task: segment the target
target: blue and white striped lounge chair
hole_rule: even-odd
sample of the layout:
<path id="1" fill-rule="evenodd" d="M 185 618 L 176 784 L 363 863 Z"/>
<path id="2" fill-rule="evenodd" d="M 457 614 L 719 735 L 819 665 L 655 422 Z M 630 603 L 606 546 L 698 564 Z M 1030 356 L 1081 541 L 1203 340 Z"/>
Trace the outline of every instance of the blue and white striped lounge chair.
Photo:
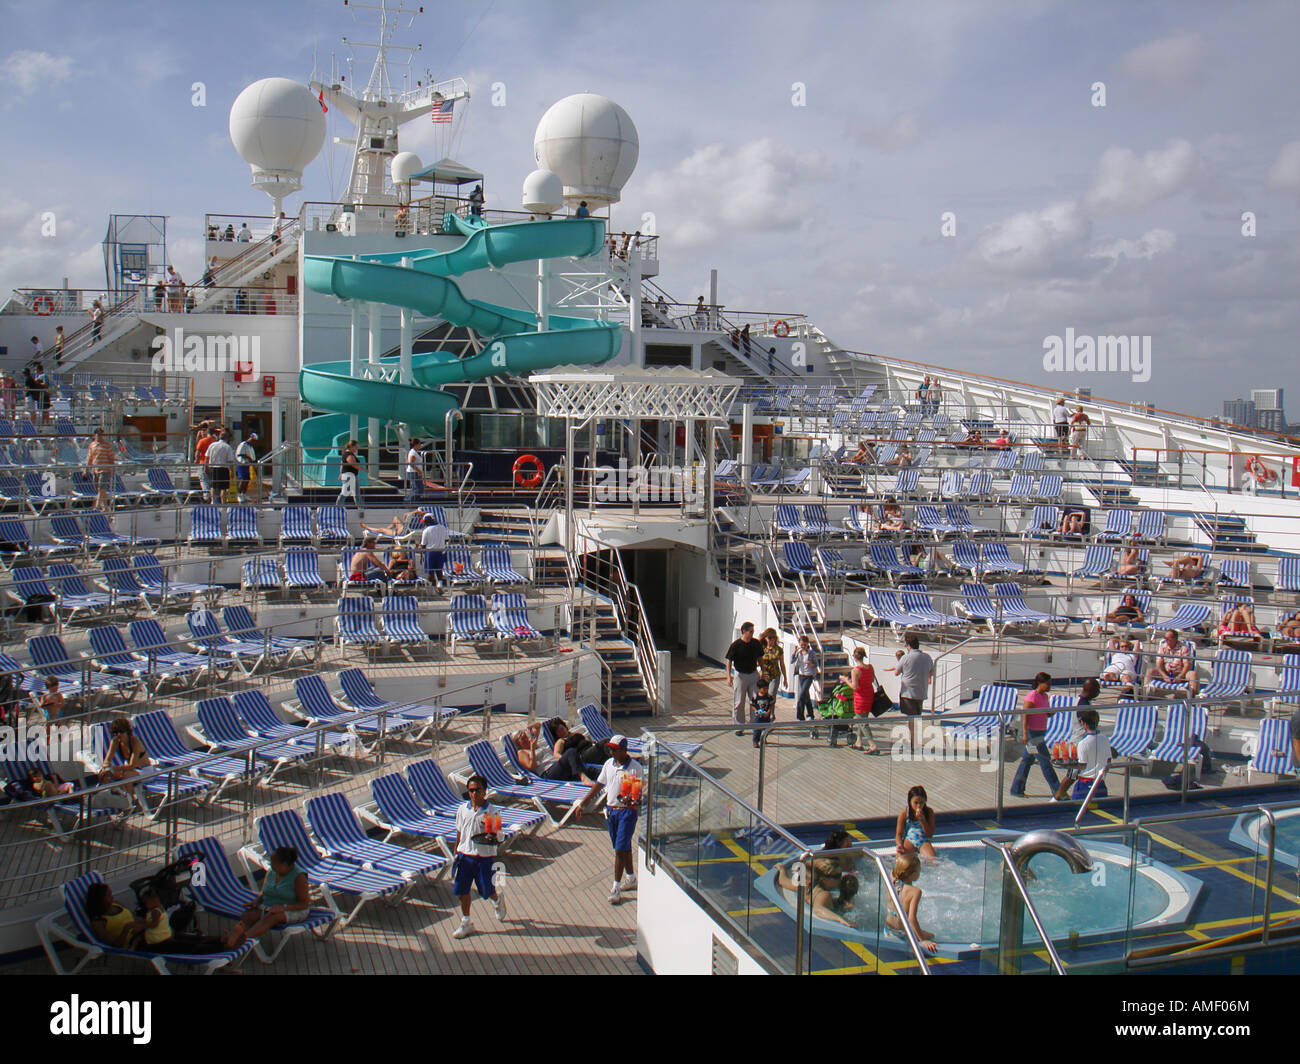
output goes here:
<path id="1" fill-rule="evenodd" d="M 445 551 L 442 572 L 442 578 L 448 586 L 478 585 L 482 578 L 475 568 L 470 551 L 464 548 L 449 548 Z"/>
<path id="2" fill-rule="evenodd" d="M 604 743 L 613 738 L 614 732 L 596 704 L 588 704 L 579 709 L 579 716 L 589 738 L 595 743 Z M 666 742 L 660 741 L 658 746 L 669 748 L 685 759 L 692 759 L 702 748 L 702 744 L 687 742 Z M 636 757 L 644 753 L 645 742 L 628 736 L 628 751 Z"/>
<path id="3" fill-rule="evenodd" d="M 338 600 L 338 611 L 335 621 L 337 643 L 340 647 L 357 646 L 365 648 L 382 647 L 388 642 L 378 627 L 373 600 L 364 596 L 347 595 Z"/>
<path id="4" fill-rule="evenodd" d="M 825 506 L 820 504 L 811 504 L 803 506 L 800 518 L 802 527 L 805 534 L 813 536 L 837 536 L 841 534 L 841 529 L 830 522 L 828 513 Z"/>
<path id="5" fill-rule="evenodd" d="M 181 504 L 190 503 L 194 498 L 203 498 L 203 491 L 196 489 L 176 487 L 167 470 L 160 467 L 155 466 L 149 468 L 146 472 L 146 480 L 152 494 L 166 501 Z"/>
<path id="6" fill-rule="evenodd" d="M 1017 575 L 1038 574 L 1040 570 L 1027 568 L 1025 564 L 1016 562 L 1011 558 L 1007 545 L 1002 542 L 985 542 L 982 548 L 982 576 L 993 574 L 1004 574 L 1008 573 Z"/>
<path id="7" fill-rule="evenodd" d="M 536 809 L 544 814 L 553 827 L 562 827 L 582 802 L 588 789 L 580 784 L 533 782 L 521 784 L 511 777 L 496 752 L 485 739 L 468 745 L 466 751 L 471 769 L 486 779 L 490 793 L 506 798 L 517 798 L 532 802 Z M 558 822 L 546 806 L 547 801 L 570 807 Z M 576 795 L 575 787 L 582 790 L 582 795 Z"/>
<path id="8" fill-rule="evenodd" d="M 267 864 L 271 853 L 280 846 L 292 846 L 298 853 L 298 868 L 307 875 L 309 881 L 320 888 L 327 905 L 340 917 L 339 930 L 347 926 L 370 901 L 383 896 L 398 901 L 409 891 L 411 884 L 409 880 L 385 871 L 367 869 L 359 863 L 323 856 L 312 842 L 298 814 L 292 810 L 283 810 L 257 819 L 257 832 L 262 853 L 247 846 L 240 851 L 244 860 Z M 334 897 L 335 893 L 354 896 L 357 900 L 351 912 L 344 916 Z"/>
<path id="9" fill-rule="evenodd" d="M 190 514 L 190 531 L 187 541 L 190 545 L 202 545 L 206 544 L 225 545 L 225 538 L 222 532 L 221 510 L 217 507 L 208 505 L 192 507 Z"/>
<path id="10" fill-rule="evenodd" d="M 1300 654 L 1291 653 L 1283 655 L 1282 662 L 1282 669 L 1275 694 L 1276 698 L 1275 705 L 1295 705 L 1300 704 Z M 0 671 L 6 671 L 8 666 L 0 666 Z"/>
<path id="11" fill-rule="evenodd" d="M 955 540 L 952 546 L 952 560 L 955 568 L 969 573 L 977 580 L 982 579 L 983 567 L 978 544 L 968 539 Z"/>
<path id="12" fill-rule="evenodd" d="M 88 549 L 89 545 L 79 522 L 76 517 L 68 514 L 51 515 L 49 527 L 50 537 L 59 545 L 75 548 L 79 550 Z"/>
<path id="13" fill-rule="evenodd" d="M 231 638 L 248 643 L 268 643 L 273 654 L 283 654 L 286 663 L 291 662 L 295 656 L 306 662 L 314 657 L 315 640 L 308 637 L 278 636 L 270 635 L 260 627 L 246 605 L 237 604 L 223 607 L 221 619 Z"/>
<path id="14" fill-rule="evenodd" d="M 481 552 L 481 568 L 484 578 L 489 585 L 502 586 L 525 585 L 528 579 L 514 569 L 508 548 L 500 547 L 495 548 L 484 547 Z"/>
<path id="15" fill-rule="evenodd" d="M 1296 775 L 1297 769 L 1293 759 L 1290 720 L 1286 718 L 1267 718 L 1261 720 L 1254 751 L 1248 766 L 1248 783 L 1256 772 L 1282 776 Z"/>
<path id="16" fill-rule="evenodd" d="M 911 623 L 916 624 L 918 620 L 927 622 L 936 627 L 966 627 L 969 623 L 966 619 L 953 615 L 939 612 L 933 606 L 928 589 L 922 584 L 903 584 L 898 587 L 903 608 L 909 616 L 916 619 Z"/>
<path id="17" fill-rule="evenodd" d="M 69 621 L 81 614 L 106 614 L 114 604 L 111 596 L 102 592 L 92 591 L 86 586 L 81 575 L 71 563 L 58 562 L 50 565 L 47 572 L 48 581 L 57 599 L 57 608 L 61 611 L 67 611 Z"/>
<path id="18" fill-rule="evenodd" d="M 166 601 L 185 601 L 196 595 L 214 596 L 224 591 L 222 585 L 208 584 L 177 580 L 166 575 L 157 557 L 152 554 L 137 554 L 132 559 L 132 565 L 141 583 L 149 593 L 163 596 Z"/>
<path id="19" fill-rule="evenodd" d="M 1000 608 L 1000 620 L 1004 627 L 1028 624 L 1043 627 L 1047 626 L 1056 627 L 1063 633 L 1069 625 L 1069 617 L 1051 614 L 1030 608 L 1025 601 L 1021 587 L 1015 583 L 1003 582 L 996 584 L 994 588 Z"/>
<path id="20" fill-rule="evenodd" d="M 190 881 L 190 891 L 200 910 L 236 921 L 259 901 L 259 894 L 245 885 L 230 863 L 221 841 L 213 836 L 184 844 L 178 850 L 179 857 L 192 855 L 202 860 L 204 875 Z M 308 932 L 319 938 L 328 938 L 338 920 L 337 914 L 330 909 L 312 908 L 306 918 L 293 924 L 284 924 L 256 939 L 249 940 L 255 953 L 263 963 L 271 963 L 294 937 Z M 268 952 L 263 943 L 264 938 L 273 934 L 281 936 L 275 948 Z"/>
<path id="21" fill-rule="evenodd" d="M 940 540 L 949 535 L 955 535 L 960 531 L 948 522 L 937 506 L 924 504 L 916 506 L 916 530 L 933 534 L 936 539 Z"/>
<path id="22" fill-rule="evenodd" d="M 989 625 L 990 631 L 994 631 L 1000 616 L 1000 612 L 991 595 L 990 591 L 985 585 L 977 583 L 963 583 L 960 590 L 962 601 L 956 608 L 960 609 L 972 623 Z"/>
<path id="23" fill-rule="evenodd" d="M 13 482 L 11 476 L 7 475 L 3 478 L 3 486 L 0 490 L 0 499 L 18 502 L 20 506 L 24 505 L 35 514 L 43 514 L 52 506 L 62 506 L 70 501 L 70 496 L 52 490 L 47 494 L 42 474 L 34 471 L 24 473 L 21 485 Z M 10 488 L 17 488 L 17 498 L 10 494 Z"/>
<path id="24" fill-rule="evenodd" d="M 1179 631 L 1188 631 L 1205 632 L 1211 623 L 1212 611 L 1210 605 L 1203 603 L 1183 602 L 1178 604 L 1178 608 L 1173 616 L 1161 622 L 1161 627 L 1165 629 L 1172 628 Z"/>
<path id="25" fill-rule="evenodd" d="M 345 548 L 341 550 L 337 571 L 337 582 L 340 588 L 346 590 L 363 590 L 369 588 L 384 590 L 389 582 L 383 572 L 374 567 L 368 567 L 367 572 L 374 574 L 368 576 L 364 573 L 352 575 L 353 559 L 359 549 Z"/>
<path id="26" fill-rule="evenodd" d="M 354 861 L 368 868 L 389 872 L 409 880 L 423 877 L 440 879 L 449 864 L 446 857 L 370 839 L 345 796 L 339 793 L 328 793 L 307 799 L 305 803 L 307 819 L 316 838 L 330 856 Z"/>
<path id="27" fill-rule="evenodd" d="M 261 738 L 268 738 L 302 746 L 310 751 L 320 745 L 322 749 L 351 745 L 354 738 L 346 733 L 321 729 L 311 732 L 298 725 L 288 723 L 281 719 L 260 689 L 248 689 L 234 693 L 231 700 L 236 712 L 252 733 Z"/>
<path id="28" fill-rule="evenodd" d="M 210 610 L 199 610 L 188 613 L 186 619 L 192 638 L 191 643 L 198 650 L 232 662 L 245 675 L 251 675 L 260 666 L 278 658 L 276 654 L 262 642 L 233 639 L 222 631 L 215 615 Z"/>
<path id="29" fill-rule="evenodd" d="M 1133 522 L 1133 511 L 1128 509 L 1113 509 L 1108 511 L 1104 527 L 1094 535 L 1094 541 L 1098 543 L 1105 542 L 1119 542 L 1129 538 Z"/>
<path id="30" fill-rule="evenodd" d="M 898 470 L 894 484 L 889 493 L 899 499 L 916 497 L 919 484 L 919 473 L 917 469 L 908 468 Z"/>
<path id="31" fill-rule="evenodd" d="M 909 563 L 904 563 L 899 559 L 895 545 L 891 543 L 871 543 L 869 547 L 869 555 L 874 568 L 887 574 L 892 582 L 896 582 L 899 576 L 925 576 L 925 570 Z"/>
<path id="32" fill-rule="evenodd" d="M 25 524 L 21 519 L 14 517 L 0 518 L 0 543 L 5 546 L 0 551 L 0 559 L 11 567 L 21 558 L 35 559 L 41 557 L 76 553 L 76 546 L 33 544 Z"/>
<path id="33" fill-rule="evenodd" d="M 1035 451 L 1025 451 L 1021 454 L 1020 469 L 1024 472 L 1030 473 L 1041 472 L 1045 467 L 1045 463 L 1044 456 L 1041 452 Z"/>
<path id="34" fill-rule="evenodd" d="M 1216 653 L 1211 665 L 1211 675 L 1209 681 L 1199 688 L 1197 697 L 1204 699 L 1232 699 L 1244 696 L 1251 684 L 1252 672 L 1252 656 L 1249 651 L 1230 648 L 1220 648 Z"/>
<path id="35" fill-rule="evenodd" d="M 975 536 L 991 531 L 974 523 L 965 504 L 959 503 L 947 503 L 944 512 L 947 523 L 956 534 Z"/>
<path id="36" fill-rule="evenodd" d="M 1131 540 L 1136 543 L 1164 543 L 1167 532 L 1167 522 L 1166 515 L 1163 511 L 1145 510 L 1138 513 Z"/>
<path id="37" fill-rule="evenodd" d="M 448 634 L 450 650 L 454 653 L 457 642 L 465 641 L 474 642 L 494 641 L 497 637 L 491 624 L 486 605 L 482 595 L 475 594 L 454 595 L 450 603 Z"/>
<path id="38" fill-rule="evenodd" d="M 437 762 L 427 759 L 410 764 L 407 769 L 407 781 L 417 801 L 434 815 L 454 818 L 457 808 L 465 804 L 468 796 L 456 794 Z M 498 808 L 506 831 L 532 835 L 550 818 L 545 810 L 522 809 L 506 806 Z"/>
<path id="39" fill-rule="evenodd" d="M 133 548 L 156 548 L 160 541 L 155 537 L 129 536 L 118 533 L 113 529 L 108 516 L 100 511 L 91 510 L 84 514 L 88 542 L 94 545 L 102 545 L 106 547 L 122 549 Z"/>
<path id="40" fill-rule="evenodd" d="M 427 646 L 431 638 L 422 626 L 417 598 L 413 595 L 395 595 L 382 598 L 379 608 L 379 617 L 387 640 L 391 645 Z"/>
<path id="41" fill-rule="evenodd" d="M 810 548 L 806 542 L 795 540 L 782 543 L 782 553 L 780 557 L 780 568 L 794 577 L 802 583 L 804 579 L 816 575 L 817 569 Z"/>
<path id="42" fill-rule="evenodd" d="M 1192 740 L 1205 738 L 1208 728 L 1208 715 L 1206 707 L 1179 702 L 1170 705 L 1162 737 L 1158 745 L 1149 755 L 1151 762 L 1182 764 L 1185 736 L 1189 731 Z M 1195 765 L 1201 761 L 1200 744 L 1194 741 L 1190 741 L 1187 761 Z"/>
<path id="43" fill-rule="evenodd" d="M 1077 698 L 1071 694 L 1062 693 L 1049 695 L 1049 709 L 1054 710 L 1048 718 L 1048 723 L 1044 738 L 1049 747 L 1056 742 L 1065 742 L 1070 740 L 1074 730 L 1075 716 L 1074 708 L 1077 704 Z"/>
<path id="44" fill-rule="evenodd" d="M 93 662 L 102 670 L 144 681 L 155 695 L 165 684 L 174 680 L 191 686 L 204 671 L 207 664 L 193 661 L 169 663 L 156 658 L 151 661 L 148 656 L 129 649 L 120 630 L 111 626 L 95 626 L 88 630 L 89 641 L 93 652 Z"/>
<path id="45" fill-rule="evenodd" d="M 339 704 L 328 690 L 322 677 L 318 673 L 296 679 L 294 683 L 296 700 L 285 705 L 287 709 L 314 724 L 331 724 L 355 732 L 375 736 L 409 730 L 416 722 L 396 715 L 386 715 L 382 722 L 377 714 L 362 714 Z"/>
<path id="46" fill-rule="evenodd" d="M 1154 744 L 1160 706 L 1151 704 L 1121 703 L 1117 709 L 1115 725 L 1110 738 L 1110 745 L 1113 756 L 1134 757 L 1143 755 Z"/>
<path id="47" fill-rule="evenodd" d="M 1030 520 L 1022 534 L 1023 539 L 1031 539 L 1051 538 L 1055 533 L 1060 521 L 1061 516 L 1059 507 L 1048 505 L 1036 505 L 1032 511 Z"/>
<path id="48" fill-rule="evenodd" d="M 1029 474 L 1019 473 L 1013 475 L 1005 493 L 1005 498 L 1011 501 L 1027 499 L 1031 492 L 1033 481 Z"/>
<path id="49" fill-rule="evenodd" d="M 1114 663 L 1117 656 L 1123 652 L 1117 649 L 1112 649 L 1108 646 L 1105 654 L 1102 674 L 1097 677 L 1097 681 L 1102 688 L 1113 687 L 1128 689 L 1129 694 L 1135 695 L 1142 682 L 1144 674 L 1144 651 L 1143 644 L 1139 641 L 1133 640 L 1134 669 L 1133 674 L 1136 682 L 1131 683 L 1120 676 L 1111 676 L 1105 675 L 1105 669 L 1110 667 Z"/>
<path id="50" fill-rule="evenodd" d="M 967 497 L 978 499 L 987 498 L 993 496 L 993 478 L 991 473 L 979 471 L 971 473 L 967 490 Z"/>
<path id="51" fill-rule="evenodd" d="M 240 588 L 243 593 L 255 596 L 260 593 L 264 596 L 283 590 L 284 584 L 278 563 L 272 558 L 255 558 L 244 562 L 241 567 L 241 575 Z"/>
<path id="52" fill-rule="evenodd" d="M 319 556 L 316 550 L 310 547 L 289 548 L 285 555 L 285 587 L 290 590 L 309 591 L 326 589 L 328 585 L 321 575 L 319 565 Z"/>
<path id="53" fill-rule="evenodd" d="M 909 628 L 927 628 L 936 626 L 935 622 L 922 618 L 915 617 L 902 607 L 895 592 L 872 588 L 868 592 L 868 600 L 862 607 L 865 614 L 878 623 L 886 624 L 899 636 Z"/>
<path id="54" fill-rule="evenodd" d="M 798 537 L 805 534 L 797 507 L 789 504 L 777 505 L 774 519 L 776 534 Z"/>
<path id="55" fill-rule="evenodd" d="M 1242 557 L 1223 558 L 1220 563 L 1217 584 L 1220 588 L 1229 589 L 1252 590 L 1253 584 L 1249 569 L 1249 559 Z M 1210 569 L 1209 558 L 1202 552 L 1203 563 L 1201 580 L 1204 580 Z"/>
<path id="56" fill-rule="evenodd" d="M 319 543 L 323 546 L 329 544 L 352 544 L 354 537 L 348 528 L 346 510 L 338 506 L 321 506 L 316 511 L 316 519 Z"/>
<path id="57" fill-rule="evenodd" d="M 113 479 L 113 485 L 111 494 L 115 501 L 122 500 L 134 504 L 139 504 L 149 497 L 150 491 L 128 487 L 121 475 L 114 474 Z"/>
<path id="58" fill-rule="evenodd" d="M 70 478 L 70 492 L 75 499 L 92 502 L 97 498 L 97 488 L 87 473 L 79 471 L 73 471 Z"/>
<path id="59" fill-rule="evenodd" d="M 951 735 L 956 739 L 961 739 L 968 742 L 998 736 L 1009 720 L 1008 714 L 1018 708 L 1021 699 L 1020 692 L 1014 687 L 996 684 L 985 684 L 980 690 L 976 706 L 976 715 L 968 721 L 953 725 Z"/>
<path id="60" fill-rule="evenodd" d="M 198 726 L 186 729 L 192 737 L 214 749 L 237 755 L 243 755 L 252 750 L 258 760 L 265 763 L 267 770 L 262 782 L 268 784 L 284 769 L 303 762 L 313 756 L 314 750 L 308 746 L 262 738 L 250 733 L 242 722 L 228 697 L 202 699 L 197 705 Z"/>
<path id="61" fill-rule="evenodd" d="M 960 470 L 949 469 L 944 471 L 941 475 L 938 493 L 938 498 L 963 498 L 965 494 L 965 476 Z"/>
<path id="62" fill-rule="evenodd" d="M 87 896 L 90 886 L 105 881 L 97 871 L 92 870 L 61 886 L 64 911 L 41 918 L 36 925 L 36 931 L 52 967 L 59 975 L 76 975 L 91 961 L 108 956 L 140 961 L 149 964 L 160 974 L 170 974 L 169 965 L 201 968 L 206 975 L 230 965 L 237 965 L 254 949 L 255 941 L 250 939 L 236 949 L 208 954 L 177 954 L 148 952 L 114 946 L 97 939 L 87 912 Z M 85 953 L 75 966 L 66 968 L 61 957 L 60 944 Z"/>
<path id="63" fill-rule="evenodd" d="M 227 541 L 228 545 L 262 545 L 262 538 L 258 529 L 257 512 L 253 506 L 235 506 L 228 509 L 228 528 Z"/>
<path id="64" fill-rule="evenodd" d="M 1176 681 L 1158 679 L 1147 681 L 1145 685 L 1148 691 L 1187 691 L 1190 687 L 1189 677 L 1197 667 L 1195 644 L 1190 639 L 1181 641 L 1187 647 L 1190 658 L 1189 670 L 1182 680 Z M 1156 659 L 1162 655 L 1161 645 L 1157 645 L 1152 656 Z"/>
<path id="65" fill-rule="evenodd" d="M 386 832 L 383 841 L 388 842 L 397 834 L 433 839 L 445 853 L 450 853 L 457 834 L 454 815 L 432 813 L 422 807 L 405 778 L 397 773 L 375 778 L 370 782 L 374 809 L 362 809 L 361 814 Z M 508 839 L 516 830 L 505 825 L 503 817 L 503 835 Z"/>
<path id="66" fill-rule="evenodd" d="M 866 535 L 866 530 L 863 525 L 861 519 L 861 515 L 857 505 L 850 507 L 844 519 L 845 526 L 856 537 L 862 537 Z"/>
<path id="67" fill-rule="evenodd" d="M 1087 546 L 1082 566 L 1070 573 L 1070 581 L 1086 579 L 1096 579 L 1099 583 L 1111 572 L 1115 554 L 1113 547 L 1105 544 L 1094 544 Z"/>
<path id="68" fill-rule="evenodd" d="M 167 769 L 155 765 L 140 769 L 137 778 L 131 780 L 137 797 L 145 808 L 150 820 L 155 820 L 162 810 L 172 804 L 193 798 L 204 801 L 213 787 L 212 781 L 200 778 L 178 769 Z M 110 724 L 106 722 L 91 726 L 91 752 L 101 763 L 111 743 Z M 150 795 L 160 802 L 150 811 L 142 795 Z M 120 751 L 114 753 L 113 764 L 119 766 L 124 763 Z"/>
<path id="69" fill-rule="evenodd" d="M 523 594 L 516 592 L 494 593 L 492 603 L 492 623 L 498 632 L 516 639 L 533 640 L 543 639 L 543 635 L 531 622 L 528 617 L 527 604 Z"/>
<path id="70" fill-rule="evenodd" d="M 428 735 L 436 724 L 455 716 L 461 712 L 460 708 L 421 704 L 409 704 L 387 701 L 380 697 L 365 674 L 359 668 L 348 668 L 339 674 L 343 703 L 352 710 L 359 712 L 383 712 L 390 716 L 414 722 L 413 740 L 418 740 Z"/>
<path id="71" fill-rule="evenodd" d="M 1275 585 L 1275 591 L 1292 592 L 1300 592 L 1300 557 L 1288 556 L 1279 559 Z"/>
<path id="72" fill-rule="evenodd" d="M 151 599 L 162 605 L 162 597 L 160 593 L 152 592 L 141 584 L 134 570 L 126 558 L 118 557 L 104 558 L 102 569 L 103 580 L 102 585 L 107 590 L 115 604 L 123 602 L 137 602 L 152 610 L 154 604 Z"/>
<path id="73" fill-rule="evenodd" d="M 864 580 L 870 577 L 872 570 L 860 564 L 854 565 L 846 559 L 838 548 L 818 547 L 815 553 L 817 569 L 827 583 L 832 584 L 841 580 Z M 855 551 L 855 556 L 861 557 Z"/>
<path id="74" fill-rule="evenodd" d="M 566 802 L 576 800 L 583 801 L 589 791 L 589 785 L 578 782 L 554 781 L 546 780 L 534 772 L 524 767 L 518 758 L 517 751 L 512 734 L 507 734 L 501 738 L 502 750 L 506 763 L 514 774 L 532 784 L 545 785 L 554 788 L 550 800 Z"/>
<path id="75" fill-rule="evenodd" d="M 311 524 L 311 510 L 305 506 L 286 506 L 281 515 L 281 527 L 278 537 L 279 546 L 291 545 L 310 546 L 313 540 Z"/>
<path id="76" fill-rule="evenodd" d="M 1063 487 L 1063 477 L 1058 474 L 1047 474 L 1040 477 L 1037 489 L 1033 497 L 1035 502 L 1050 502 L 1060 499 Z"/>
<path id="77" fill-rule="evenodd" d="M 211 670 L 215 676 L 222 677 L 227 676 L 231 670 L 231 663 L 225 658 L 194 654 L 169 647 L 167 637 L 158 621 L 152 618 L 144 618 L 131 621 L 127 629 L 134 649 L 134 655 L 144 662 L 152 674 L 178 677 L 193 674 L 196 681 Z"/>
<path id="78" fill-rule="evenodd" d="M 186 747 L 171 718 L 164 710 L 154 710 L 136 715 L 132 723 L 134 729 L 145 745 L 151 759 L 158 768 L 182 769 L 199 778 L 211 781 L 214 787 L 206 796 L 206 801 L 213 801 L 229 787 L 243 779 L 254 779 L 261 774 L 257 770 L 249 777 L 247 761 L 241 759 L 191 750 Z"/>

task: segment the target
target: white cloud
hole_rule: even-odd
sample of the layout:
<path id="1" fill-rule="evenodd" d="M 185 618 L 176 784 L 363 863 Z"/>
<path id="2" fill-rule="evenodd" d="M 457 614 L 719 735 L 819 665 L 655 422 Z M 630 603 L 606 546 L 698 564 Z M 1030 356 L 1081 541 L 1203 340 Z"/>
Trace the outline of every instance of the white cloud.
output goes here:
<path id="1" fill-rule="evenodd" d="M 1020 212 L 984 231 L 977 240 L 976 253 L 989 267 L 1012 273 L 1054 272 L 1072 262 L 1077 264 L 1089 234 L 1089 223 L 1074 202 L 1062 202 L 1037 210 Z"/>
<path id="2" fill-rule="evenodd" d="M 1175 138 L 1164 148 L 1147 152 L 1140 157 L 1129 148 L 1108 147 L 1101 156 L 1093 183 L 1086 197 L 1086 204 L 1095 211 L 1106 212 L 1140 209 L 1176 193 L 1190 181 L 1196 161 L 1196 151 L 1188 141 Z"/>
<path id="3" fill-rule="evenodd" d="M 1186 88 L 1197 80 L 1205 66 L 1207 50 L 1198 33 L 1184 31 L 1140 46 L 1126 53 L 1120 60 L 1120 68 L 1134 80 L 1155 91 L 1164 92 Z"/>
<path id="4" fill-rule="evenodd" d="M 807 184 L 825 177 L 825 162 L 817 153 L 798 153 L 765 137 L 733 149 L 717 142 L 699 149 L 669 170 L 653 173 L 640 183 L 639 205 L 657 215 L 659 232 L 672 232 L 674 242 L 687 247 L 706 243 L 728 229 L 769 230 L 795 229 L 806 216 Z"/>
<path id="5" fill-rule="evenodd" d="M 46 52 L 23 50 L 11 53 L 4 61 L 0 76 L 14 85 L 20 95 L 27 95 L 39 88 L 66 80 L 71 75 L 73 59 L 68 56 L 53 56 Z"/>
<path id="6" fill-rule="evenodd" d="M 1270 187 L 1293 192 L 1300 192 L 1300 141 L 1292 141 L 1281 148 L 1268 174 L 1268 182 Z"/>
<path id="7" fill-rule="evenodd" d="M 1149 260 L 1157 255 L 1169 252 L 1176 246 L 1177 240 L 1175 234 L 1165 229 L 1157 228 L 1148 231 L 1135 240 L 1119 239 L 1099 244 L 1091 254 L 1091 258 L 1104 258 L 1118 261 L 1122 258 L 1132 260 Z"/>

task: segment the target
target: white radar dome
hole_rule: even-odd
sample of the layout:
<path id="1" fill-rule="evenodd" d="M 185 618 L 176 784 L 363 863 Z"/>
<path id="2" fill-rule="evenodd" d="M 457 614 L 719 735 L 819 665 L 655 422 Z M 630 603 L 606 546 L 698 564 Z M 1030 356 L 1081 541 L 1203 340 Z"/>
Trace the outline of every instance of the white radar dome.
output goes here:
<path id="1" fill-rule="evenodd" d="M 596 94 L 582 93 L 564 98 L 550 107 L 540 120 L 534 135 L 534 154 L 537 165 L 558 175 L 563 185 L 564 200 L 571 205 L 585 199 L 591 207 L 618 202 L 623 187 L 635 168 L 639 153 L 639 137 L 629 114 L 614 101 Z"/>
<path id="2" fill-rule="evenodd" d="M 563 205 L 563 185 L 558 175 L 550 170 L 541 169 L 531 172 L 523 182 L 522 197 L 522 206 L 526 211 L 549 214 L 558 210 Z"/>
<path id="3" fill-rule="evenodd" d="M 390 164 L 390 173 L 394 184 L 404 184 L 410 181 L 412 176 L 424 168 L 423 164 L 418 155 L 412 152 L 401 152 L 394 156 Z"/>
<path id="4" fill-rule="evenodd" d="M 232 105 L 229 117 L 229 131 L 234 148 L 251 165 L 253 185 L 277 199 L 301 188 L 302 172 L 320 152 L 326 133 L 325 117 L 317 97 L 305 86 L 285 78 L 268 78 L 253 83 L 242 91 Z"/>

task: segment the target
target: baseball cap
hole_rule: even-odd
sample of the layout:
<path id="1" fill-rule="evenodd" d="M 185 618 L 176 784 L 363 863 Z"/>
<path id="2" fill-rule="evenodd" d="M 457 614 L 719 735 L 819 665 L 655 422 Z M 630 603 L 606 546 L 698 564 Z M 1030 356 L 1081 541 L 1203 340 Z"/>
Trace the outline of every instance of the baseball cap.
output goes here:
<path id="1" fill-rule="evenodd" d="M 611 747 L 621 747 L 626 748 L 628 744 L 628 740 L 625 736 L 618 734 L 614 734 L 606 743 Z"/>

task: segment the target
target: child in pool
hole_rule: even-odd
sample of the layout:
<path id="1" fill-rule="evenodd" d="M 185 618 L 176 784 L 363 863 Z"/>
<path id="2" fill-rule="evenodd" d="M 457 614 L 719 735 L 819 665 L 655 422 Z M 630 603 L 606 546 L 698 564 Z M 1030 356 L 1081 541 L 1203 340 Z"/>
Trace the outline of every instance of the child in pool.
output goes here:
<path id="1" fill-rule="evenodd" d="M 920 853 L 927 861 L 933 862 L 938 860 L 932 841 L 935 827 L 935 815 L 933 809 L 927 805 L 928 800 L 925 788 L 917 784 L 907 791 L 907 807 L 899 815 L 896 827 L 896 853 L 901 855 Z"/>
<path id="2" fill-rule="evenodd" d="M 921 872 L 921 861 L 915 853 L 900 854 L 896 859 L 893 871 L 894 886 L 906 916 L 916 936 L 926 951 L 932 954 L 937 952 L 938 947 L 933 934 L 922 929 L 919 923 L 918 910 L 923 891 L 914 885 Z M 886 925 L 896 931 L 903 932 L 901 918 L 896 912 L 889 912 L 886 917 Z"/>

